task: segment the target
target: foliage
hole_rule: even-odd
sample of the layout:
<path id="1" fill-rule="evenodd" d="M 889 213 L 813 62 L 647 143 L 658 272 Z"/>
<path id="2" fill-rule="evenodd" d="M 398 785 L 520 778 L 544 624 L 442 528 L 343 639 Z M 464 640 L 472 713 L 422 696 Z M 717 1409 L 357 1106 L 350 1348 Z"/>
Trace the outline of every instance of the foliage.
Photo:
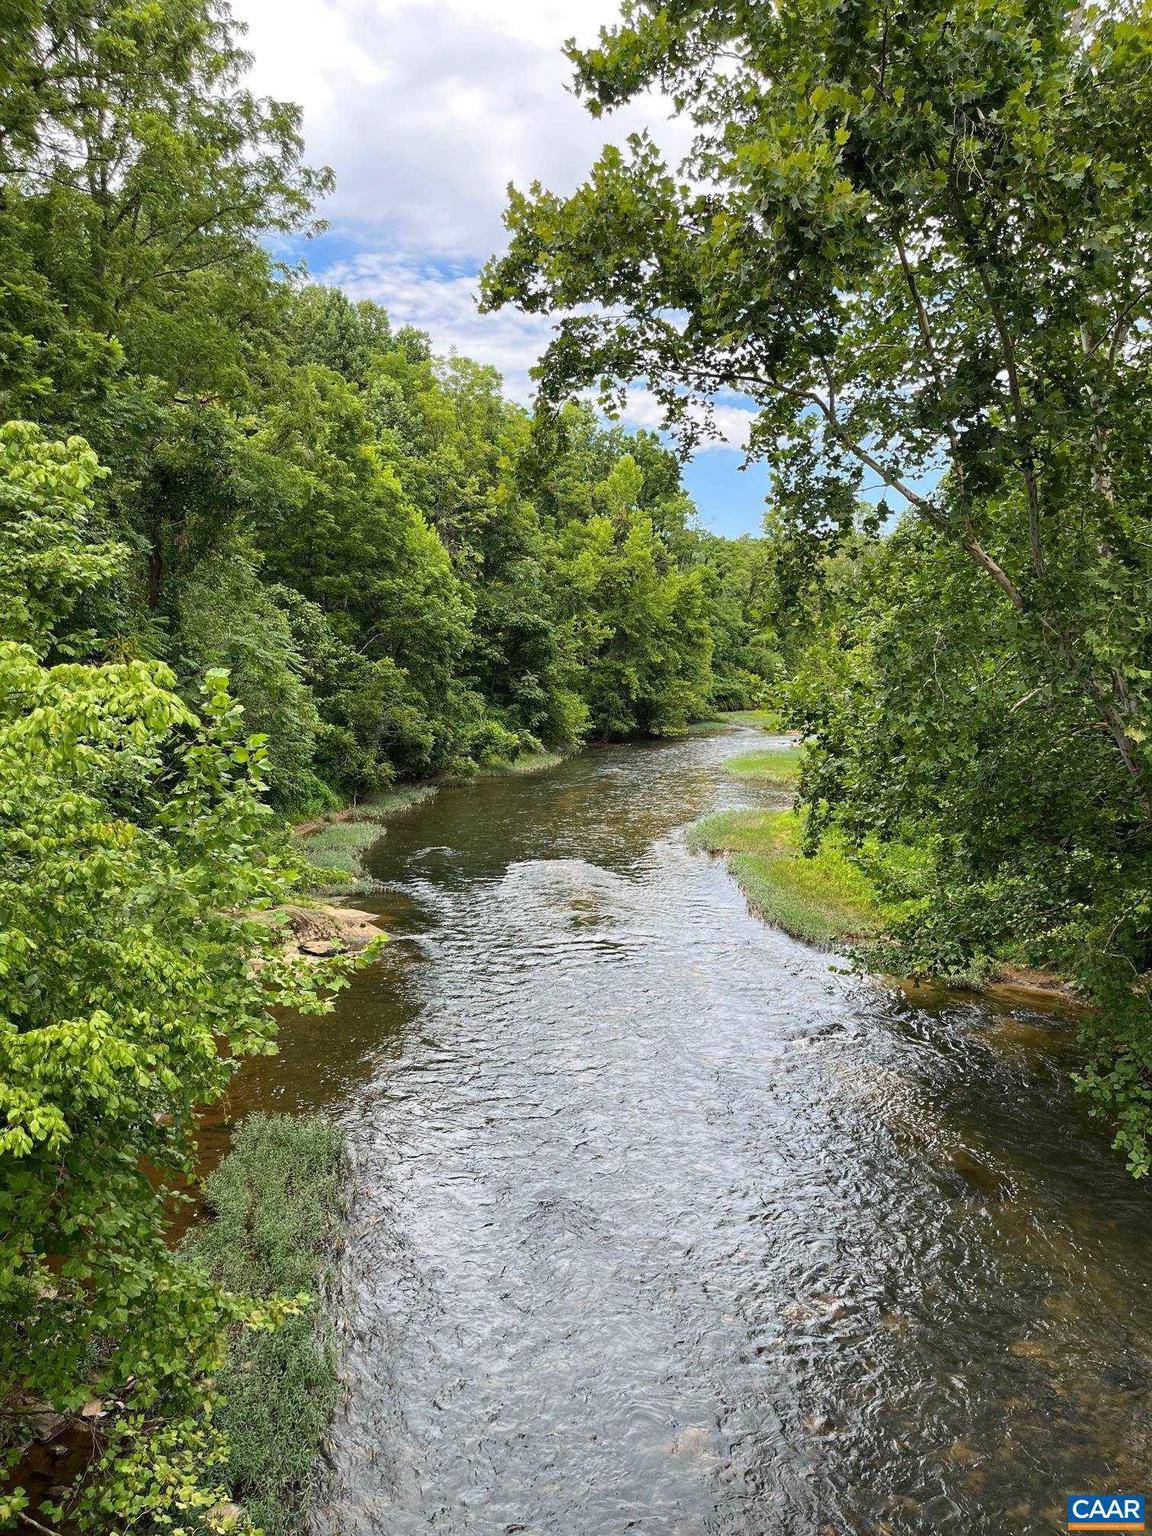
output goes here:
<path id="1" fill-rule="evenodd" d="M 211 1218 L 191 1233 L 186 1251 L 227 1291 L 260 1299 L 307 1295 L 311 1300 L 272 1331 L 235 1330 L 226 1363 L 217 1380 L 220 1402 L 215 1418 L 227 1447 L 222 1478 L 264 1536 L 286 1536 L 304 1530 L 316 1486 L 317 1463 L 335 1404 L 337 1387 L 332 1344 L 315 1303 L 329 1281 L 329 1269 L 342 1231 L 340 1199 L 344 1157 L 343 1140 L 336 1128 L 320 1118 L 253 1115 L 243 1123 L 224 1162 L 206 1181 L 204 1193 Z"/>
<path id="2" fill-rule="evenodd" d="M 182 670 L 196 677 L 213 668 L 228 672 L 230 692 L 244 711 L 245 723 L 267 739 L 267 780 L 273 804 L 298 810 L 324 798 L 324 787 L 312 771 L 321 722 L 314 698 L 302 677 L 303 661 L 297 650 L 289 620 L 241 553 L 202 561 L 180 591 L 178 605 L 180 640 L 187 656 Z"/>
<path id="3" fill-rule="evenodd" d="M 1136 813 L 1148 821 L 1151 789 L 1141 754 L 1148 694 L 1147 542 L 1140 539 L 1148 413 L 1148 290 L 1139 255 L 1152 222 L 1143 113 L 1152 20 L 1068 4 L 1038 9 L 1007 0 L 975 6 L 943 0 L 895 18 L 879 3 L 843 8 L 823 0 L 756 8 L 638 1 L 595 49 L 574 53 L 578 87 L 598 112 L 659 84 L 691 115 L 698 133 L 679 182 L 644 136 L 605 150 L 586 184 L 566 200 L 540 190 L 511 198 L 509 253 L 487 269 L 486 300 L 562 314 L 542 371 L 545 392 L 558 400 L 575 386 L 645 377 L 687 439 L 717 388 L 749 394 L 761 407 L 751 451 L 772 453 L 785 516 L 810 533 L 849 516 L 865 468 L 941 541 L 960 552 L 1017 618 L 1018 646 L 1082 692 L 1129 774 Z M 915 486 L 948 468 L 935 491 Z"/>
<path id="4" fill-rule="evenodd" d="M 103 472 L 93 451 L 79 438 L 53 442 L 29 422 L 11 422 L 0 427 L 0 633 L 8 640 L 25 642 L 40 656 L 52 648 L 59 654 L 75 654 L 88 637 L 76 629 L 78 609 L 84 598 L 115 573 L 126 551 L 111 543 L 98 544 L 90 537 L 91 489 Z"/>
<path id="5" fill-rule="evenodd" d="M 1152 857 L 1133 813 L 1128 775 L 1080 689 L 1016 650 L 1015 620 L 984 588 L 962 557 L 906 527 L 887 540 L 837 563 L 818 599 L 819 617 L 797 642 L 789 691 L 794 720 L 809 733 L 803 781 L 814 833 L 833 825 L 857 847 L 866 866 L 877 843 L 891 853 L 875 871 L 882 887 L 917 904 L 872 953 L 873 963 L 892 971 L 979 980 L 1005 961 L 1051 969 L 1073 977 L 1100 1009 L 1085 1030 L 1085 1063 L 1079 1078 L 1098 1110 L 1113 1121 L 1134 1173 L 1147 1164 L 1146 985 L 1141 979 L 1152 964 L 1149 921 Z"/>
<path id="6" fill-rule="evenodd" d="M 0 1395 L 8 1404 L 33 1399 L 74 1415 L 88 1403 L 127 1403 L 110 1443 L 133 1443 L 98 1493 L 81 1493 L 79 1509 L 142 1520 L 215 1466 L 215 1434 L 201 1407 L 222 1331 L 233 1318 L 263 1322 L 275 1315 L 228 1296 L 179 1264 L 166 1242 L 166 1199 L 190 1167 L 197 1107 L 219 1096 L 242 1056 L 274 1050 L 274 1005 L 324 1012 L 348 967 L 343 961 L 307 969 L 285 963 L 258 912 L 281 903 L 295 882 L 291 870 L 261 851 L 268 812 L 262 800 L 265 746 L 246 732 L 220 672 L 210 673 L 198 713 L 177 695 L 172 673 L 159 662 L 45 665 L 32 645 L 0 640 L 0 977 Z M 85 489 L 95 470 L 85 444 L 72 442 L 53 454 L 27 430 L 6 439 L 22 446 L 5 504 L 17 509 L 15 547 L 35 573 L 25 607 L 41 650 L 60 649 L 47 594 L 56 600 L 65 633 L 82 596 L 103 580 L 121 552 L 113 545 L 76 550 Z M 38 520 L 28 487 L 35 487 L 47 515 Z M 213 1508 L 216 1489 L 191 1500 Z M 173 1427 L 187 1419 L 189 1440 Z"/>

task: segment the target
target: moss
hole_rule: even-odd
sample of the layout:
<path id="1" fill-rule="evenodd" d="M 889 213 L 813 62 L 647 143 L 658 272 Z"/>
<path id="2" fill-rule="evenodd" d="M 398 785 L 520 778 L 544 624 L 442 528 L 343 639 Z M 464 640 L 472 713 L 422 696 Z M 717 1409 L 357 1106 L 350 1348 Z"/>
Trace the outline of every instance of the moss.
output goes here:
<path id="1" fill-rule="evenodd" d="M 728 760 L 725 765 L 728 772 L 738 777 L 751 779 L 769 786 L 779 788 L 793 788 L 798 782 L 803 760 L 803 749 L 798 746 L 792 748 L 770 749 L 742 755 Z"/>
<path id="2" fill-rule="evenodd" d="M 758 915 L 799 939 L 824 949 L 878 933 L 891 915 L 868 878 L 835 843 L 828 840 L 814 856 L 806 857 L 801 850 L 802 820 L 795 811 L 727 811 L 706 817 L 692 829 L 689 839 L 692 846 L 729 855 L 728 864 Z"/>
<path id="3" fill-rule="evenodd" d="M 343 1228 L 340 1194 L 345 1156 L 342 1134 L 323 1118 L 253 1115 L 241 1124 L 232 1151 L 205 1183 L 205 1199 L 213 1217 L 190 1235 L 185 1248 L 226 1288 L 263 1299 L 276 1295 L 310 1295 L 312 1303 L 272 1332 L 241 1332 L 232 1341 L 229 1359 L 217 1382 L 221 1397 L 218 1420 L 231 1446 L 227 1475 L 233 1495 L 266 1536 L 301 1536 L 318 1486 L 318 1460 L 337 1400 L 337 1379 L 329 1327 L 320 1307 Z"/>

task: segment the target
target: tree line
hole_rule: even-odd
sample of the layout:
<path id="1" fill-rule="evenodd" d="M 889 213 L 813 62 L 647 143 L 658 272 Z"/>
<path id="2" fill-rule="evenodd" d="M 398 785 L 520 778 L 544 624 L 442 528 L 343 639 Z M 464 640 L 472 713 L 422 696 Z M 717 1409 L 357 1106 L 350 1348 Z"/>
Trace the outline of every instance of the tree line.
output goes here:
<path id="1" fill-rule="evenodd" d="M 653 433 L 624 433 L 574 401 L 539 419 L 504 399 L 498 374 L 465 358 L 436 359 L 424 334 L 391 325 L 384 308 L 301 282 L 267 254 L 269 235 L 306 234 L 329 177 L 304 165 L 298 110 L 251 96 L 229 8 L 212 0 L 168 0 L 156 7 L 78 2 L 27 7 L 22 43 L 3 64 L 0 411 L 38 426 L 47 441 L 81 437 L 108 473 L 90 486 L 101 528 L 125 550 L 91 631 L 90 657 L 162 657 L 191 688 L 210 666 L 225 667 L 251 727 L 268 736 L 270 794 L 281 809 L 308 811 L 404 777 L 475 765 L 551 745 L 678 729 L 717 703 L 751 703 L 771 662 L 748 613 L 764 580 L 761 541 L 730 545 L 699 530 L 674 457 Z"/>

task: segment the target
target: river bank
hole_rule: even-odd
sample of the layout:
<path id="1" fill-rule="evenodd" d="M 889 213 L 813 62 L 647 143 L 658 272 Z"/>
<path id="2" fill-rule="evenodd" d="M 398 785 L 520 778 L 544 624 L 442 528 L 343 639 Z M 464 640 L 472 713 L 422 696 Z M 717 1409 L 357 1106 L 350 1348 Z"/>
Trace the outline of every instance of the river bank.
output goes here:
<path id="1" fill-rule="evenodd" d="M 253 1114 L 238 1127 L 230 1152 L 203 1185 L 206 1218 L 192 1229 L 185 1243 L 186 1254 L 231 1291 L 263 1303 L 278 1297 L 295 1299 L 291 1314 L 273 1330 L 233 1329 L 226 1365 L 216 1379 L 214 1422 L 227 1439 L 227 1457 L 221 1472 L 233 1502 L 236 1527 L 259 1529 L 266 1536 L 301 1536 L 317 1493 L 319 1460 L 338 1397 L 330 1290 L 339 1250 L 346 1239 L 347 1155 L 343 1133 L 327 1117 Z"/>
<path id="2" fill-rule="evenodd" d="M 725 766 L 734 777 L 762 787 L 773 799 L 770 808 L 722 811 L 703 818 L 688 831 L 689 845 L 723 858 L 757 915 L 800 940 L 823 950 L 865 947 L 915 910 L 915 899 L 887 899 L 860 860 L 834 833 L 826 835 L 814 854 L 803 851 L 804 819 L 793 803 L 803 765 L 804 748 L 797 739 L 770 732 L 771 745 L 732 758 Z M 1068 978 L 1000 956 L 975 976 L 900 980 L 900 986 L 948 986 L 971 990 L 1005 1002 L 1082 1012 L 1087 1007 Z M 875 859 L 901 857 L 888 851 Z"/>
<path id="3" fill-rule="evenodd" d="M 493 764 L 466 775 L 454 774 L 397 786 L 331 813 L 294 825 L 290 830 L 293 843 L 314 872 L 309 883 L 317 896 L 347 897 L 371 891 L 377 887 L 362 863 L 365 852 L 382 837 L 391 818 L 427 799 L 444 786 L 479 782 L 485 779 L 536 773 L 555 766 L 564 759 L 561 753 L 541 752 L 525 754 L 507 762 Z"/>

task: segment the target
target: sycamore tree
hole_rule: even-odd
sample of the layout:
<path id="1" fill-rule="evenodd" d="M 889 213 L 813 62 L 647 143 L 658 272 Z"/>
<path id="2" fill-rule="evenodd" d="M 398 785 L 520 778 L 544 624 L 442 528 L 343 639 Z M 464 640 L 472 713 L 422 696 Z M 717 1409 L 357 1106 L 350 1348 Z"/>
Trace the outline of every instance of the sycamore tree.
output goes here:
<path id="1" fill-rule="evenodd" d="M 189 708 L 164 664 L 140 661 L 102 665 L 58 658 L 84 648 L 82 598 L 107 578 L 123 552 L 88 537 L 89 489 L 99 469 L 84 441 L 50 442 L 25 423 L 0 429 L 0 562 L 4 628 L 0 646 L 0 1393 L 5 1433 L 50 1411 L 99 1427 L 109 1448 L 103 1475 L 56 1514 L 88 1528 L 219 1527 L 226 1499 L 218 1481 L 224 1450 L 212 1428 L 210 1379 L 235 1321 L 270 1324 L 281 1306 L 256 1308 L 214 1286 L 166 1243 L 167 1209 L 174 1184 L 191 1172 L 197 1109 L 221 1095 L 241 1058 L 274 1050 L 274 1004 L 324 1012 L 346 966 L 306 970 L 283 960 L 268 915 L 292 889 L 293 873 L 264 852 L 264 744 L 248 734 L 222 673 L 209 674 L 199 709 Z M 0 1520 L 21 1518 L 25 1500 L 19 1489 L 0 1501 Z"/>
<path id="2" fill-rule="evenodd" d="M 816 532 L 852 516 L 859 487 L 876 488 L 970 562 L 1009 613 L 1015 644 L 1059 689 L 1070 683 L 1083 696 L 1127 786 L 1137 836 L 1147 837 L 1152 801 L 1146 733 L 1152 694 L 1149 513 L 1152 188 L 1152 19 L 1145 4 L 1100 8 L 1067 0 L 927 0 L 909 9 L 879 1 L 633 0 L 619 25 L 588 50 L 571 49 L 578 89 L 596 115 L 657 87 L 695 124 L 694 146 L 683 165 L 670 168 L 648 136 L 607 148 L 574 195 L 511 192 L 508 252 L 486 269 L 484 302 L 557 315 L 558 327 L 539 374 L 547 399 L 596 384 L 610 397 L 627 381 L 644 378 L 686 440 L 698 434 L 716 391 L 738 391 L 760 408 L 749 452 L 772 461 L 780 509 L 794 529 Z"/>

